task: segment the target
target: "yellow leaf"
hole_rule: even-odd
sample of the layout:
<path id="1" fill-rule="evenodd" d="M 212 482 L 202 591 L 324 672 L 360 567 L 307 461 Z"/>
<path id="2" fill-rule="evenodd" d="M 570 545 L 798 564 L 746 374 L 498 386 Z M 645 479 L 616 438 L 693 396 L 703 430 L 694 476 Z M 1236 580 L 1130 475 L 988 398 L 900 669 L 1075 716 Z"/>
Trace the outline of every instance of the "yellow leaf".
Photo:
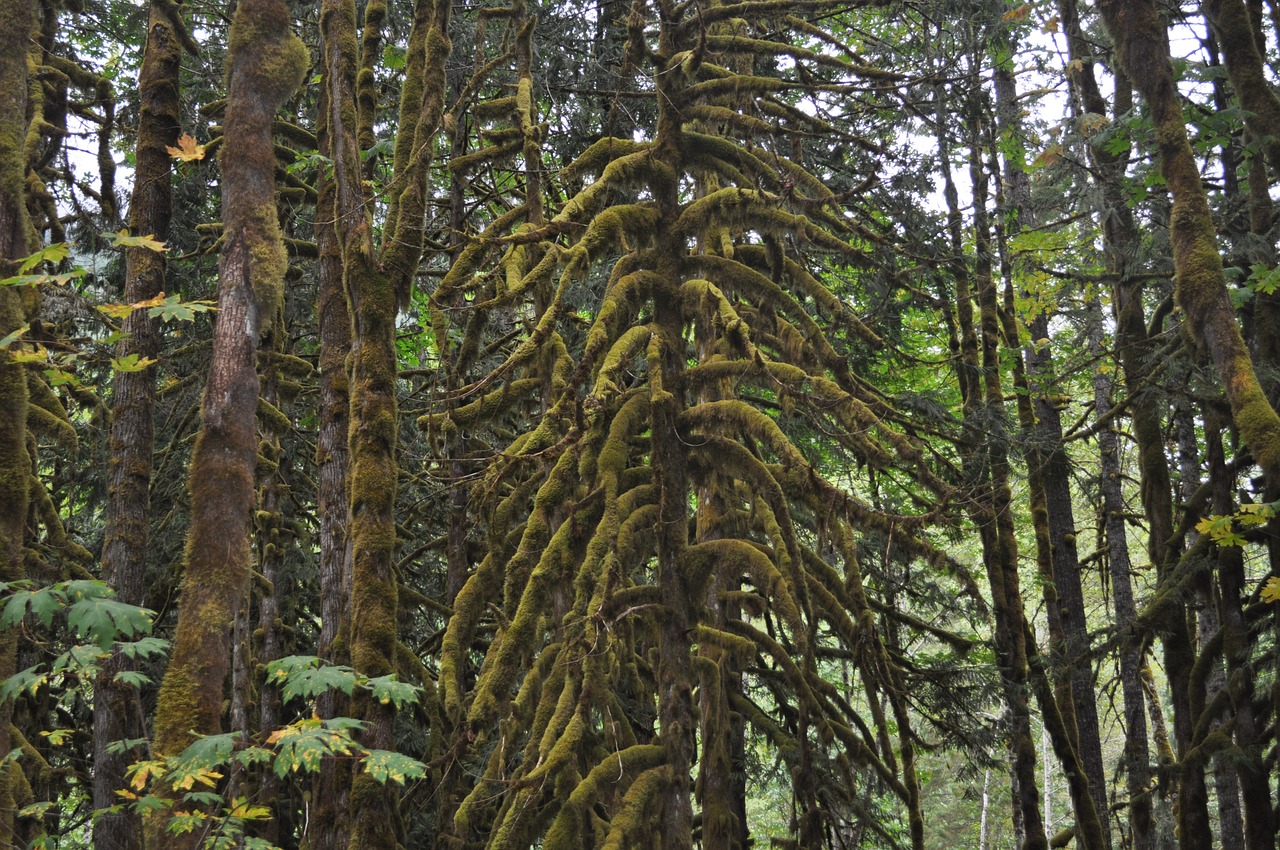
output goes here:
<path id="1" fill-rule="evenodd" d="M 1042 32 L 1050 34 L 1059 32 L 1060 16 L 1054 15 L 1045 21 L 1042 27 Z"/>
<path id="2" fill-rule="evenodd" d="M 1001 20 L 1004 22 L 1011 22 L 1015 23 L 1024 21 L 1028 16 L 1032 8 L 1030 4 L 1025 4 L 1010 10 L 1003 14 Z"/>
<path id="3" fill-rule="evenodd" d="M 1062 158 L 1064 150 L 1061 145 L 1054 144 L 1045 149 L 1033 162 L 1033 167 L 1047 167 L 1051 166 Z"/>
<path id="4" fill-rule="evenodd" d="M 1280 602 L 1280 577 L 1271 577 L 1265 582 L 1261 591 L 1261 598 L 1266 602 L 1271 603 Z"/>
<path id="5" fill-rule="evenodd" d="M 114 233 L 107 233 L 101 234 L 112 243 L 112 247 L 140 247 L 157 252 L 164 252 L 169 250 L 168 246 L 155 239 L 153 235 L 137 236 L 130 235 L 127 229 L 122 229 Z"/>
<path id="6" fill-rule="evenodd" d="M 197 143 L 194 137 L 184 132 L 178 140 L 178 147 L 166 147 L 167 152 L 175 159 L 184 162 L 198 161 L 203 159 L 205 155 L 205 146 Z"/>

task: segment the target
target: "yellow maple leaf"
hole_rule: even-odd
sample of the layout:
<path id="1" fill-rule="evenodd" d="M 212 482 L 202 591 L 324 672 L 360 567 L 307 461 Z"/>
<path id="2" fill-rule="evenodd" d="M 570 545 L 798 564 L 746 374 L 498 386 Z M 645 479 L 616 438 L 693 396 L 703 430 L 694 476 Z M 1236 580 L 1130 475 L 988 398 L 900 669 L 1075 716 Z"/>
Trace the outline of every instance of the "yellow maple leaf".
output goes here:
<path id="1" fill-rule="evenodd" d="M 1027 18 L 1031 10 L 1031 4 L 1025 4 L 1010 10 L 1003 14 L 1001 20 L 1004 22 L 1021 22 Z"/>
<path id="2" fill-rule="evenodd" d="M 199 161 L 205 157 L 205 146 L 197 143 L 196 139 L 185 132 L 179 138 L 177 147 L 166 146 L 166 150 L 173 158 L 183 162 Z"/>
<path id="3" fill-rule="evenodd" d="M 1263 601 L 1270 603 L 1280 602 L 1280 577 L 1273 576 L 1266 581 L 1261 590 L 1261 597 Z"/>

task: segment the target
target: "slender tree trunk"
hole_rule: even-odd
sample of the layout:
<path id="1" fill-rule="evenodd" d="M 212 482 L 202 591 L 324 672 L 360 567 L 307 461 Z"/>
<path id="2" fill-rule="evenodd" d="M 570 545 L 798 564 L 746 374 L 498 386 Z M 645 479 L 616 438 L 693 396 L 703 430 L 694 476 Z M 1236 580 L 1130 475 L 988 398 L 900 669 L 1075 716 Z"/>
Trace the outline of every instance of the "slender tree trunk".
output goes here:
<path id="1" fill-rule="evenodd" d="M 351 581 L 347 480 L 349 463 L 348 430 L 350 407 L 346 361 L 351 349 L 351 326 L 343 284 L 343 265 L 336 225 L 335 187 L 329 174 L 321 174 L 318 187 L 316 240 L 319 255 L 317 308 L 320 379 L 316 454 L 321 616 L 319 655 L 332 664 L 348 664 L 349 608 Z M 345 850 L 348 843 L 346 820 L 351 766 L 345 760 L 325 760 L 314 782 L 305 840 L 310 850 Z M 334 160 L 332 134 L 329 128 L 329 85 L 321 88 L 319 99 L 319 141 L 322 154 Z M 348 699 L 337 690 L 329 690 L 317 699 L 317 715 L 326 718 L 347 714 Z M 327 76 L 336 72 L 327 64 L 332 41 L 330 16 L 343 11 L 326 2 L 322 8 L 322 34 Z M 354 22 L 348 23 L 349 31 L 354 33 Z"/>
<path id="2" fill-rule="evenodd" d="M 1048 312 L 1041 312 L 1032 319 L 1031 336 L 1039 342 L 1025 352 L 1027 385 L 1034 410 L 1030 423 L 1031 438 L 1026 459 L 1042 489 L 1047 540 L 1037 530 L 1037 542 L 1041 549 L 1047 541 L 1054 600 L 1051 613 L 1061 631 L 1061 640 L 1056 642 L 1056 675 L 1067 687 L 1066 699 L 1059 700 L 1069 736 L 1082 766 L 1101 825 L 1106 848 L 1110 848 L 1110 834 L 1107 822 L 1107 789 L 1090 656 L 1090 644 L 1084 606 L 1071 487 L 1072 463 L 1065 450 L 1059 409 L 1049 398 L 1060 394 L 1052 382 L 1054 371 Z M 1036 225 L 1030 207 L 1029 178 L 1021 166 L 1006 156 L 1003 171 L 1007 227 L 1010 237 L 1023 227 Z M 1011 65 L 997 66 L 994 75 L 1000 132 L 1018 139 L 1023 136 L 1015 81 Z M 1015 333 L 1006 344 L 1015 349 L 1020 345 Z"/>
<path id="3" fill-rule="evenodd" d="M 149 498 L 154 440 L 155 369 L 136 371 L 115 374 L 108 488 L 101 573 L 121 602 L 142 606 L 150 514 Z M 139 77 L 140 104 L 135 173 L 129 209 L 130 232 L 166 241 L 171 213 L 170 156 L 166 148 L 177 144 L 179 129 L 179 70 L 182 48 L 177 32 L 158 2 L 151 3 L 145 51 Z M 135 690 L 113 680 L 116 674 L 137 666 L 115 651 L 105 662 L 95 686 L 93 804 L 101 811 L 120 802 L 114 791 L 125 786 L 125 769 L 139 755 L 135 752 L 111 753 L 107 745 L 116 740 L 146 737 L 145 720 Z M 125 304 L 154 298 L 165 286 L 164 254 L 135 246 L 126 250 Z M 133 814 L 104 812 L 94 823 L 94 850 L 136 850 L 141 847 L 140 823 Z M 156 359 L 159 347 L 158 319 L 149 317 L 146 310 L 137 310 L 125 319 L 118 355 Z M 171 14 L 180 14 L 180 7 L 170 6 Z"/>
<path id="4" fill-rule="evenodd" d="M 308 65 L 307 50 L 291 31 L 289 14 L 283 0 L 240 0 L 232 24 L 228 52 L 229 84 L 222 166 L 224 246 L 219 265 L 219 297 L 210 370 L 202 403 L 202 425 L 193 454 L 190 476 L 192 508 L 181 604 L 171 660 L 158 696 L 155 726 L 155 750 L 162 755 L 178 754 L 190 741 L 192 732 L 207 734 L 220 732 L 223 696 L 230 655 L 230 630 L 250 578 L 250 538 L 257 450 L 256 415 L 260 384 L 255 364 L 259 338 L 282 295 L 287 261 L 276 218 L 272 125 L 277 109 L 300 83 Z M 190 846 L 193 836 L 168 836 L 157 818 L 150 837 L 155 847 Z"/>
<path id="5" fill-rule="evenodd" d="M 1154 850 L 1154 830 L 1151 795 L 1153 791 L 1149 755 L 1145 700 L 1142 689 L 1141 672 L 1144 662 L 1142 644 L 1132 632 L 1137 614 L 1131 579 L 1132 565 L 1127 537 L 1126 507 L 1123 490 L 1123 470 L 1119 437 L 1115 428 L 1107 426 L 1098 435 L 1100 479 L 1099 483 L 1102 499 L 1103 527 L 1114 614 L 1114 630 L 1119 637 L 1118 660 L 1122 693 L 1125 736 L 1123 760 L 1128 796 L 1128 813 L 1133 850 Z M 1100 420 L 1113 414 L 1113 381 L 1108 373 L 1098 367 L 1093 378 L 1095 411 Z M 1102 306 L 1096 299 L 1090 302 L 1090 348 L 1101 361 L 1103 325 Z"/>

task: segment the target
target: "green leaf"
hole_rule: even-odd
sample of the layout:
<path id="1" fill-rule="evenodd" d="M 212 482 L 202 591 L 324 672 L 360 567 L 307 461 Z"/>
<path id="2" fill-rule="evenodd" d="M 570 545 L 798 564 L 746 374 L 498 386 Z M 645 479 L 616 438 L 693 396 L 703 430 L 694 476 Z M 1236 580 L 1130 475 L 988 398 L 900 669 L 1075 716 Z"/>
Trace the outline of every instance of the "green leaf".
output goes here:
<path id="1" fill-rule="evenodd" d="M 121 636 L 132 637 L 149 633 L 152 625 L 151 613 L 145 609 L 111 599 L 90 597 L 75 603 L 67 610 L 68 624 L 78 636 L 91 639 L 105 650 Z"/>
<path id="2" fill-rule="evenodd" d="M 355 672 L 349 667 L 324 664 L 322 660 L 313 656 L 289 656 L 267 664 L 267 680 L 282 687 L 282 697 L 287 701 L 298 697 L 309 698 L 336 689 L 352 695 L 357 679 Z"/>
<path id="3" fill-rule="evenodd" d="M 75 730 L 69 729 L 56 729 L 52 730 L 42 730 L 39 734 L 47 739 L 51 745 L 56 747 L 61 746 L 67 742 L 67 740 L 74 736 Z"/>
<path id="4" fill-rule="evenodd" d="M 174 320 L 181 321 L 193 321 L 197 313 L 212 311 L 217 309 L 214 302 L 202 300 L 183 302 L 178 294 L 166 296 L 161 304 L 149 307 L 148 316 L 152 318 L 159 318 L 166 323 Z"/>
<path id="5" fill-rule="evenodd" d="M 363 751 L 349 734 L 349 727 L 336 727 L 329 721 L 321 721 L 314 719 L 305 719 L 275 732 L 268 738 L 268 742 L 277 747 L 273 771 L 282 779 L 291 773 L 301 772 L 312 773 L 318 770 L 324 758 L 334 756 L 341 756 Z"/>
<path id="6" fill-rule="evenodd" d="M 410 684 L 397 681 L 394 674 L 368 680 L 365 685 L 372 693 L 373 698 L 384 704 L 393 704 L 398 710 L 405 704 L 417 704 L 421 688 Z"/>
<path id="7" fill-rule="evenodd" d="M 235 754 L 234 760 L 242 765 L 247 766 L 270 763 L 274 757 L 272 751 L 261 747 L 251 746 Z"/>
<path id="8" fill-rule="evenodd" d="M 110 364 L 112 369 L 117 372 L 124 373 L 139 372 L 156 363 L 157 359 L 146 357 L 140 357 L 139 354 L 136 353 L 125 356 L 111 359 Z"/>
<path id="9" fill-rule="evenodd" d="M 194 803 L 204 806 L 217 806 L 223 802 L 223 797 L 220 793 L 205 791 L 192 791 L 183 795 L 183 801 Z"/>
<path id="10" fill-rule="evenodd" d="M 234 732 L 198 737 L 173 759 L 165 777 L 165 781 L 171 781 L 179 777 L 184 777 L 197 771 L 209 771 L 224 765 L 231 759 L 239 734 Z"/>
<path id="11" fill-rule="evenodd" d="M 30 329 L 30 324 L 24 324 L 11 333 L 0 339 L 0 349 L 6 348 L 16 341 Z"/>
<path id="12" fill-rule="evenodd" d="M 6 701 L 24 692 L 35 695 L 41 686 L 49 680 L 47 674 L 39 672 L 42 665 L 36 665 L 14 674 L 0 682 L 0 702 Z"/>
<path id="13" fill-rule="evenodd" d="M 172 807 L 173 801 L 166 798 L 150 795 L 145 795 L 137 798 L 133 803 L 133 808 L 139 815 L 144 816 Z"/>
<path id="14" fill-rule="evenodd" d="M 363 769 L 370 777 L 383 784 L 390 781 L 402 784 L 410 780 L 424 778 L 426 774 L 426 764 L 401 754 L 385 750 L 370 750 L 361 764 Z"/>
<path id="15" fill-rule="evenodd" d="M 28 818 L 44 818 L 50 810 L 56 807 L 57 803 L 49 801 L 45 801 L 30 804 L 24 807 L 18 812 L 18 817 Z"/>
<path id="16" fill-rule="evenodd" d="M 17 626 L 28 612 L 35 614 L 46 628 L 50 627 L 54 617 L 65 605 L 65 598 L 54 586 L 37 590 L 19 589 L 8 599 L 0 616 L 0 627 L 9 628 Z"/>
<path id="17" fill-rule="evenodd" d="M 59 242 L 50 245 L 25 258 L 19 268 L 19 273 L 25 273 L 43 262 L 48 262 L 56 264 L 61 262 L 70 256 L 70 250 L 68 244 L 64 242 Z"/>
<path id="18" fill-rule="evenodd" d="M 132 739 L 123 739 L 107 743 L 107 752 L 114 754 L 124 754 L 132 750 L 143 746 L 148 743 L 148 738 L 136 738 Z"/>
<path id="19" fill-rule="evenodd" d="M 123 684 L 129 687 L 140 689 L 150 684 L 152 680 L 147 676 L 137 671 L 132 671 L 126 670 L 117 672 L 113 677 L 113 681 Z"/>
<path id="20" fill-rule="evenodd" d="M 165 653 L 169 647 L 169 641 L 154 637 L 144 637 L 135 641 L 119 643 L 118 648 L 121 653 L 127 657 L 135 659 L 140 658 L 151 658 Z"/>

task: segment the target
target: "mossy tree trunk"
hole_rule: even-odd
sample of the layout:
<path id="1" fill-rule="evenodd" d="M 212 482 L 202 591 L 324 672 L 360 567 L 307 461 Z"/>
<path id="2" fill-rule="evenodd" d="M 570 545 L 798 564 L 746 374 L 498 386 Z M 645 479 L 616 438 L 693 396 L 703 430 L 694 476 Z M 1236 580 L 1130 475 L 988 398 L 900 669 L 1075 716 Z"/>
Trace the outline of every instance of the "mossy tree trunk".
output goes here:
<path id="1" fill-rule="evenodd" d="M 181 604 L 171 660 L 158 695 L 154 750 L 163 755 L 175 755 L 190 742 L 192 732 L 206 734 L 219 732 L 230 651 L 230 628 L 250 580 L 250 544 L 257 450 L 256 419 L 260 385 L 255 362 L 263 327 L 274 319 L 283 291 L 286 257 L 277 221 L 272 127 L 277 109 L 298 86 L 309 64 L 306 49 L 291 31 L 289 13 L 283 0 L 240 0 L 232 23 L 228 56 L 228 97 L 221 160 L 224 245 L 219 264 L 219 294 L 211 363 L 201 407 L 202 421 L 190 469 L 192 513 L 187 542 Z M 155 846 L 188 846 L 193 838 L 167 836 L 158 822 L 152 835 Z"/>
<path id="2" fill-rule="evenodd" d="M 1143 94 L 1154 123 L 1161 171 L 1174 201 L 1170 213 L 1170 237 L 1176 276 L 1176 293 L 1194 339 L 1209 353 L 1225 389 L 1235 426 L 1269 480 L 1280 481 L 1280 418 L 1261 389 L 1227 292 L 1215 226 L 1188 135 L 1173 77 L 1166 29 L 1152 0 L 1100 0 L 1098 5 L 1116 43 L 1117 53 L 1137 89 Z"/>
<path id="3" fill-rule="evenodd" d="M 142 606 L 150 514 L 149 501 L 154 445 L 155 367 L 115 374 L 110 466 L 101 573 L 123 603 Z M 129 232 L 167 241 L 171 215 L 171 158 L 166 148 L 177 144 L 179 129 L 179 74 L 182 46 L 171 15 L 181 14 L 179 5 L 153 0 L 149 14 L 146 46 L 138 83 L 140 103 L 133 190 L 129 208 Z M 112 753 L 107 746 L 115 740 L 145 738 L 145 722 L 134 690 L 113 680 L 116 673 L 136 666 L 118 652 L 110 655 L 94 688 L 94 807 L 103 810 L 120 802 L 114 791 L 125 786 L 125 770 L 137 753 Z M 153 298 L 165 288 L 165 255 L 135 246 L 126 251 L 125 304 Z M 94 850 L 134 850 L 142 845 L 138 819 L 127 813 L 105 813 L 94 822 Z M 159 346 L 159 320 L 148 316 L 147 310 L 135 310 L 124 322 L 125 337 L 118 346 L 118 356 L 156 359 Z"/>
<path id="4" fill-rule="evenodd" d="M 382 254 L 374 256 L 371 213 L 360 173 L 361 132 L 374 121 L 374 93 L 360 82 L 372 78 L 382 4 L 370 4 L 358 78 L 354 3 L 325 3 L 322 11 L 328 134 L 334 165 L 336 238 L 341 252 L 347 305 L 352 324 L 349 395 L 349 503 L 351 560 L 350 659 L 355 671 L 371 679 L 396 673 L 398 583 L 392 566 L 396 542 L 394 512 L 398 470 L 396 458 L 397 429 L 395 321 L 398 303 L 406 303 L 421 255 L 429 171 L 435 138 L 443 117 L 444 66 L 451 47 L 448 35 L 451 6 L 448 0 L 419 0 L 415 7 L 408 68 L 402 92 L 395 158 L 395 186 Z M 395 791 L 365 775 L 354 777 L 350 792 L 349 847 L 358 850 L 396 847 L 402 830 Z M 353 710 L 363 718 L 362 744 L 372 749 L 395 750 L 393 706 L 365 698 L 357 700 Z"/>
<path id="5" fill-rule="evenodd" d="M 24 188 L 26 168 L 23 147 L 27 123 L 27 45 L 35 24 L 35 0 L 16 0 L 0 6 L 0 276 L 16 273 L 16 260 L 28 255 L 30 227 L 26 210 Z M 0 493 L 5 494 L 0 500 L 0 581 L 15 581 L 24 577 L 24 544 L 31 463 L 28 453 L 26 420 L 28 405 L 26 366 L 13 360 L 8 349 L 0 349 Z M 17 762 L 10 761 L 0 776 L 0 834 L 6 843 L 14 833 L 16 772 L 22 771 Z M 0 338 L 18 330 L 25 323 L 25 311 L 18 288 L 0 286 Z M 18 631 L 12 628 L 0 633 L 0 680 L 16 673 Z M 11 700 L 0 706 L 0 750 L 8 754 L 16 745 L 10 734 Z"/>
<path id="6" fill-rule="evenodd" d="M 1133 594 L 1118 433 L 1108 424 L 1099 435 L 1102 504 L 1107 556 L 1117 631 L 1120 637 L 1119 654 L 1126 734 L 1124 762 L 1129 799 L 1128 816 L 1134 850 L 1153 850 L 1155 838 L 1151 796 L 1153 792 L 1145 705 L 1140 676 L 1144 663 L 1142 641 L 1133 631 L 1137 613 Z M 1133 216 L 1116 180 L 1123 174 L 1124 159 L 1102 146 L 1090 146 L 1090 155 L 1095 163 L 1104 204 L 1100 214 L 1107 267 L 1120 281 L 1126 277 L 1138 239 Z M 1106 116 L 1109 110 L 1094 76 L 1092 50 L 1082 32 L 1075 0 L 1059 0 L 1058 8 L 1071 62 L 1068 77 L 1073 95 L 1073 109 L 1078 118 L 1089 113 Z M 1111 378 L 1098 368 L 1093 379 L 1097 417 L 1110 417 L 1113 406 Z M 1127 79 L 1117 82 L 1116 115 L 1126 110 Z M 1091 343 L 1101 352 L 1102 315 L 1093 316 Z M 1101 305 L 1091 301 L 1091 309 L 1101 310 Z"/>

